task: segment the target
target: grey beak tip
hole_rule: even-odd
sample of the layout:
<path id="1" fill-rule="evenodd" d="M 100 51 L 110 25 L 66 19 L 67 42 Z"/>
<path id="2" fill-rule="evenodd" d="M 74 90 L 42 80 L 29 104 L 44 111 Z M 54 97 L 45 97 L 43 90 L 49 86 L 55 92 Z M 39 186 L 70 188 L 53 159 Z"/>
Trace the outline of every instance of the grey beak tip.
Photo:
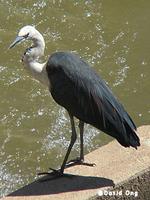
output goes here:
<path id="1" fill-rule="evenodd" d="M 12 45 L 10 45 L 7 50 L 9 50 L 13 48 Z"/>
<path id="2" fill-rule="evenodd" d="M 11 49 L 17 44 L 24 40 L 25 38 L 21 36 L 17 36 L 13 43 L 7 48 L 10 49 Z"/>

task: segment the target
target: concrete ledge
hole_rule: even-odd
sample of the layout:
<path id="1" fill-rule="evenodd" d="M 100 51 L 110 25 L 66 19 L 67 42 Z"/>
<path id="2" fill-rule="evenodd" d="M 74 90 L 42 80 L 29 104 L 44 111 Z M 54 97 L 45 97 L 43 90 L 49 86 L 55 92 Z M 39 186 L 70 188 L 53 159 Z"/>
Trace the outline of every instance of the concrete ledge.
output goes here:
<path id="1" fill-rule="evenodd" d="M 55 199 L 64 200 L 77 200 L 81 199 L 83 200 L 91 198 L 95 200 L 96 199 L 107 199 L 106 195 L 102 197 L 96 195 L 101 191 L 108 190 L 116 191 L 117 190 L 127 190 L 135 192 L 137 189 L 138 193 L 138 199 L 142 199 L 146 200 L 148 196 L 148 188 L 150 188 L 150 134 L 150 126 L 143 126 L 138 129 L 138 133 L 141 140 L 141 146 L 136 150 L 132 148 L 127 148 L 121 147 L 115 140 L 106 145 L 86 155 L 86 161 L 92 163 L 94 162 L 96 165 L 95 167 L 81 166 L 76 166 L 66 169 L 65 171 L 67 175 L 64 177 L 56 179 L 52 179 L 45 182 L 36 181 L 10 194 L 5 200 L 13 199 L 16 200 L 32 199 L 41 200 L 39 199 L 45 200 L 49 199 L 53 200 Z M 133 199 L 133 195 L 131 198 L 126 195 L 124 195 L 118 198 L 123 199 Z M 108 197 L 108 199 L 116 199 L 116 195 L 115 197 Z M 139 198 L 141 196 L 144 198 Z"/>
<path id="2" fill-rule="evenodd" d="M 98 191 L 98 194 L 88 200 L 126 200 L 131 200 L 135 199 L 140 200 L 150 200 L 150 167 L 145 170 L 141 171 L 143 172 L 138 173 L 132 177 L 118 184 L 113 188 L 109 188 L 103 189 L 103 188 Z"/>

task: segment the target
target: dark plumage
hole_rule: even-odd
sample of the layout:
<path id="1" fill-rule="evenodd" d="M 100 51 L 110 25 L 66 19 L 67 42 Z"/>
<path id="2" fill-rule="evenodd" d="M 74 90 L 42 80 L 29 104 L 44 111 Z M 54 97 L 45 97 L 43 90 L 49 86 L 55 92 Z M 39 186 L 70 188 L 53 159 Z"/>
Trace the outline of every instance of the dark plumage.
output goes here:
<path id="1" fill-rule="evenodd" d="M 38 60 L 40 57 L 44 55 L 45 43 L 44 39 L 40 32 L 32 26 L 25 26 L 19 30 L 18 35 L 14 41 L 10 46 L 12 49 L 15 45 L 27 40 L 32 40 L 34 45 L 26 50 L 23 56 L 22 61 L 33 77 L 38 80 L 45 85 L 49 87 L 52 96 L 57 103 L 64 107 L 68 111 L 70 119 L 72 132 L 69 146 L 62 164 L 60 169 L 56 170 L 52 169 L 54 174 L 59 175 L 63 175 L 65 167 L 71 163 L 76 164 L 83 164 L 93 166 L 93 164 L 85 163 L 84 158 L 83 144 L 84 122 L 90 124 L 117 139 L 119 143 L 125 147 L 131 147 L 137 148 L 140 144 L 139 138 L 136 134 L 136 127 L 132 120 L 121 104 L 118 101 L 104 81 L 97 74 L 89 65 L 77 56 L 71 53 L 65 52 L 58 52 L 51 55 L 47 63 L 39 63 Z M 77 137 L 75 125 L 74 120 L 74 116 L 79 119 L 80 145 L 80 157 L 68 163 L 67 162 L 69 156 L 72 148 L 75 142 Z"/>
<path id="2" fill-rule="evenodd" d="M 106 85 L 105 81 L 101 79 L 99 75 L 85 62 L 76 55 L 68 52 L 58 52 L 51 55 L 48 61 L 46 68 L 51 85 L 50 91 L 55 101 L 62 106 L 67 109 L 67 111 L 80 120 L 89 124 L 101 130 L 111 136 L 117 139 L 119 143 L 125 147 L 131 146 L 135 148 L 140 145 L 139 139 L 135 132 L 136 128 L 134 123 L 128 114 L 123 107 L 112 93 L 108 86 Z"/>

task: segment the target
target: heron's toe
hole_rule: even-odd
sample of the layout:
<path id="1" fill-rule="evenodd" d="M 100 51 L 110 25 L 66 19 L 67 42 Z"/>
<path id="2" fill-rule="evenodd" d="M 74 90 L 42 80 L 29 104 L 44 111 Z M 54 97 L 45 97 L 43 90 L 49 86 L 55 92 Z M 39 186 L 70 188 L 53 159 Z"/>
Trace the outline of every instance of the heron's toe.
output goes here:
<path id="1" fill-rule="evenodd" d="M 42 172 L 38 173 L 39 176 L 44 175 L 57 176 L 58 177 L 59 176 L 63 176 L 64 173 L 63 172 L 61 169 L 57 169 L 49 168 L 51 170 L 47 172 Z"/>
<path id="2" fill-rule="evenodd" d="M 66 164 L 66 168 L 76 165 L 84 165 L 92 167 L 96 166 L 96 164 L 94 163 L 90 163 L 83 161 L 85 160 L 79 157 L 75 158 L 77 159 L 73 159 L 67 162 Z"/>

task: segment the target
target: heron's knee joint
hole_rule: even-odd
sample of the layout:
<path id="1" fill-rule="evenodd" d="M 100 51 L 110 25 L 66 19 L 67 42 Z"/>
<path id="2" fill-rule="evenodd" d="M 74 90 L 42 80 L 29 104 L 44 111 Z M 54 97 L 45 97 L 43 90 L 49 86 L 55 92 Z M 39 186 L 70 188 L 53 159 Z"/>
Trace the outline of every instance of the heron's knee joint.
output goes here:
<path id="1" fill-rule="evenodd" d="M 71 141 L 74 142 L 75 142 L 77 138 L 76 134 L 73 134 L 71 137 Z"/>
<path id="2" fill-rule="evenodd" d="M 79 126 L 78 124 L 79 129 L 83 129 L 84 123 L 83 121 L 79 121 Z"/>

